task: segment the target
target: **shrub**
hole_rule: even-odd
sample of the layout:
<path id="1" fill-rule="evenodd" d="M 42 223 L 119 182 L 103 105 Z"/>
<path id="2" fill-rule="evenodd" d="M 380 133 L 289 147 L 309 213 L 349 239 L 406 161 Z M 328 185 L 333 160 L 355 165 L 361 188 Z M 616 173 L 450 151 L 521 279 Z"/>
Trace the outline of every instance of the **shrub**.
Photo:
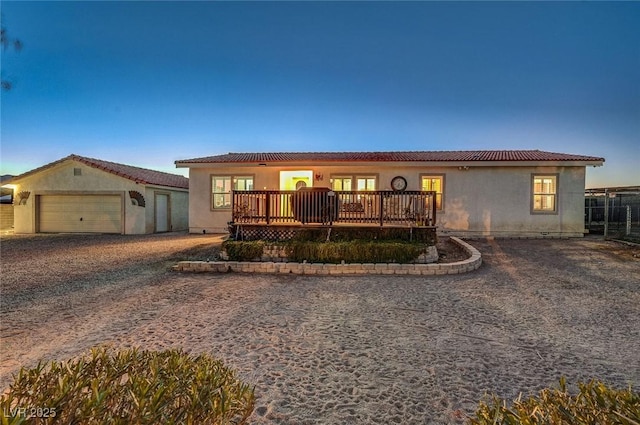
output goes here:
<path id="1" fill-rule="evenodd" d="M 417 242 L 431 245 L 435 245 L 437 238 L 436 233 L 434 228 L 429 228 L 419 227 L 415 228 L 409 227 L 383 227 L 379 226 L 363 227 L 335 226 L 331 227 L 304 228 L 297 231 L 293 239 L 297 241 L 309 241 L 324 242 L 329 240 L 333 242 L 344 242 L 356 240 L 373 241 L 394 241 Z"/>
<path id="2" fill-rule="evenodd" d="M 235 261 L 248 261 L 259 258 L 263 255 L 263 251 L 265 244 L 261 241 L 231 241 L 230 240 L 223 242 L 222 249 L 225 250 L 230 260 Z"/>
<path id="3" fill-rule="evenodd" d="M 42 363 L 31 369 L 22 368 L 7 392 L 0 399 L 0 407 L 3 413 L 2 424 L 17 424 L 27 422 L 33 424 L 55 423 L 60 424 L 226 424 L 245 424 L 255 405 L 253 389 L 236 378 L 234 371 L 224 366 L 222 362 L 205 354 L 192 356 L 180 350 L 170 350 L 158 352 L 134 349 L 115 351 L 104 348 L 92 349 L 90 354 L 73 361 L 51 362 L 48 366 Z M 32 411 L 36 406 L 40 411 Z"/>
<path id="4" fill-rule="evenodd" d="M 618 425 L 640 425 L 640 394 L 632 392 L 631 387 L 627 390 L 619 390 L 613 389 L 596 380 L 592 380 L 586 384 L 578 383 L 579 393 L 572 397 L 567 390 L 565 379 L 560 378 L 560 389 L 543 389 L 537 397 L 530 397 L 525 400 L 519 398 L 513 402 L 512 407 L 508 407 L 506 402 L 495 396 L 487 403 L 481 402 L 474 418 L 470 418 L 469 425 L 506 424 L 533 425 L 542 424 L 566 425 L 579 424 Z"/>
<path id="5" fill-rule="evenodd" d="M 287 245 L 287 255 L 290 261 L 301 262 L 305 261 L 323 263 L 339 263 L 343 260 L 347 263 L 384 263 L 388 262 L 409 263 L 415 260 L 419 255 L 425 251 L 424 245 L 401 242 L 369 242 L 356 240 L 349 242 L 304 242 L 294 241 Z"/>

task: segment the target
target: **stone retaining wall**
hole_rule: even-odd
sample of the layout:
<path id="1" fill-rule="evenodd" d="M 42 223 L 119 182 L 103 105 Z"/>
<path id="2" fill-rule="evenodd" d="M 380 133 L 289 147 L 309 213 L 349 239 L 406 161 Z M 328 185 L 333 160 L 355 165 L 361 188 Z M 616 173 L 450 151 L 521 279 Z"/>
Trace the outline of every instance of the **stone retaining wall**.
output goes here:
<path id="1" fill-rule="evenodd" d="M 200 273 L 207 272 L 221 273 L 230 272 L 257 273 L 295 274 L 312 275 L 362 275 L 366 274 L 381 275 L 440 275 L 464 273 L 475 270 L 480 267 L 482 260 L 480 252 L 470 245 L 456 237 L 451 237 L 452 241 L 462 247 L 463 250 L 469 254 L 469 258 L 454 263 L 428 264 L 367 263 L 337 264 L 305 263 L 275 262 L 253 262 L 219 261 L 212 262 L 198 261 L 182 261 L 173 267 L 175 271 Z"/>
<path id="2" fill-rule="evenodd" d="M 263 253 L 261 257 L 250 261 L 255 262 L 275 262 L 279 263 L 284 262 L 288 262 L 288 258 L 286 248 L 285 246 L 276 244 L 265 244 L 263 248 Z M 427 246 L 425 248 L 426 252 L 422 253 L 415 259 L 414 263 L 418 264 L 435 263 L 438 259 L 438 254 L 435 246 Z M 220 252 L 220 257 L 222 261 L 229 261 L 229 256 L 224 249 Z"/>

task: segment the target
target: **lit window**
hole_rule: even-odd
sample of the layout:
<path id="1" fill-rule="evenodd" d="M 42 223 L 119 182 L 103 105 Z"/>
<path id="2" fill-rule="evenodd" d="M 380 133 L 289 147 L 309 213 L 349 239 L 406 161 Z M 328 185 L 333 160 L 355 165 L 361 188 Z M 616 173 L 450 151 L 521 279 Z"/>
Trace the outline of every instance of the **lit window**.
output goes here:
<path id="1" fill-rule="evenodd" d="M 231 208 L 231 190 L 253 190 L 253 176 L 212 176 L 212 206 L 214 209 Z"/>
<path id="2" fill-rule="evenodd" d="M 440 175 L 435 176 L 432 175 L 428 176 L 421 176 L 421 189 L 424 191 L 432 191 L 436 192 L 436 210 L 443 210 L 443 186 L 444 176 Z"/>
<path id="3" fill-rule="evenodd" d="M 376 178 L 374 177 L 358 177 L 356 178 L 357 184 L 357 190 L 360 191 L 372 191 L 376 190 Z"/>
<path id="4" fill-rule="evenodd" d="M 213 208 L 231 208 L 231 198 L 230 194 L 231 190 L 231 176 L 212 176 Z"/>
<path id="5" fill-rule="evenodd" d="M 336 191 L 351 191 L 352 189 L 352 178 L 350 177 L 333 177 L 332 180 L 332 189 Z"/>
<path id="6" fill-rule="evenodd" d="M 374 176 L 332 176 L 332 189 L 338 191 L 372 191 L 376 190 L 377 182 L 377 178 Z"/>
<path id="7" fill-rule="evenodd" d="M 234 180 L 234 190 L 253 190 L 253 177 L 247 176 L 244 176 L 240 177 L 236 177 L 232 180 Z"/>
<path id="8" fill-rule="evenodd" d="M 557 176 L 553 175 L 533 175 L 532 211 L 537 212 L 556 212 L 557 206 Z"/>

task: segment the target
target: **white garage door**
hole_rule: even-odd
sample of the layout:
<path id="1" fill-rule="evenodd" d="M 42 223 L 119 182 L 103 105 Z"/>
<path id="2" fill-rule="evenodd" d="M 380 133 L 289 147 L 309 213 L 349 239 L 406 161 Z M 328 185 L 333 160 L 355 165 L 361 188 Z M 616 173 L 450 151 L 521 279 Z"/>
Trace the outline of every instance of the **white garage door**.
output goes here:
<path id="1" fill-rule="evenodd" d="M 121 233 L 122 207 L 121 197 L 117 195 L 40 195 L 39 200 L 39 232 L 46 232 L 117 233 Z"/>

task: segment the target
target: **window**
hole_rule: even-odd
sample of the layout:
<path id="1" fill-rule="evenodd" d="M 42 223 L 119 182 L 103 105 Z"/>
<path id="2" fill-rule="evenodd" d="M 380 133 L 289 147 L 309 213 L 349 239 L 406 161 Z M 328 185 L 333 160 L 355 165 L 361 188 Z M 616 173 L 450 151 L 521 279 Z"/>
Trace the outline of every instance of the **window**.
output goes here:
<path id="1" fill-rule="evenodd" d="M 332 178 L 332 189 L 336 191 L 351 191 L 352 189 L 352 178 L 350 177 L 336 177 Z"/>
<path id="2" fill-rule="evenodd" d="M 251 176 L 244 176 L 240 177 L 233 178 L 234 182 L 234 190 L 253 190 L 253 177 Z"/>
<path id="3" fill-rule="evenodd" d="M 421 189 L 424 191 L 432 191 L 436 192 L 436 210 L 443 210 L 443 197 L 444 175 L 422 175 L 421 178 Z"/>
<path id="4" fill-rule="evenodd" d="M 129 191 L 129 193 L 132 205 L 136 206 L 145 207 L 145 201 L 144 197 L 140 192 L 134 191 Z"/>
<path id="5" fill-rule="evenodd" d="M 532 187 L 533 191 L 532 196 L 532 211 L 542 213 L 555 213 L 557 210 L 557 175 L 532 175 L 533 184 Z"/>
<path id="6" fill-rule="evenodd" d="M 376 190 L 377 177 L 373 176 L 331 176 L 332 185 L 331 186 L 333 190 L 340 191 L 371 191 Z M 353 186 L 355 181 L 355 187 Z"/>
<path id="7" fill-rule="evenodd" d="M 357 177 L 356 182 L 357 180 L 357 190 L 360 191 L 367 190 L 372 191 L 376 190 L 376 178 L 374 177 L 368 176 L 370 177 Z"/>
<path id="8" fill-rule="evenodd" d="M 212 208 L 216 209 L 227 208 L 231 208 L 231 190 L 253 190 L 253 176 L 212 176 Z"/>

